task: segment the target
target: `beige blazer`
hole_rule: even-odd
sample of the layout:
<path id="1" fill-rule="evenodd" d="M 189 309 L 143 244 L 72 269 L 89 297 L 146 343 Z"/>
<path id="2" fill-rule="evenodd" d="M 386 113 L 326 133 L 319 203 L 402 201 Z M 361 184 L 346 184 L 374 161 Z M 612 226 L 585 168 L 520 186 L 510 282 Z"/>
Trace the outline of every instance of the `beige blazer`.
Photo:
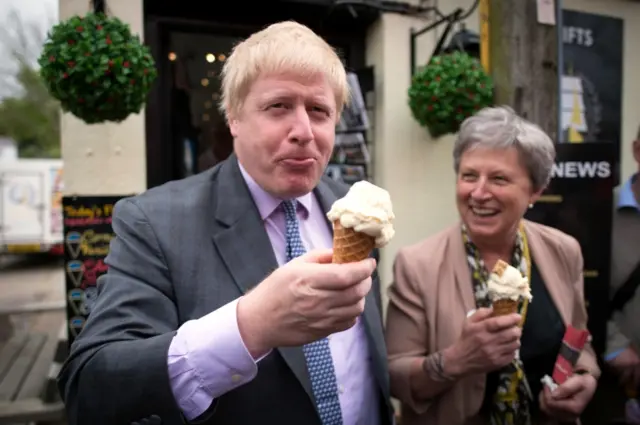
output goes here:
<path id="1" fill-rule="evenodd" d="M 459 223 L 423 241 L 400 250 L 394 264 L 394 282 L 390 288 L 386 332 L 392 395 L 402 401 L 402 425 L 459 425 L 477 423 L 473 418 L 478 414 L 484 397 L 486 374 L 465 377 L 443 393 L 427 401 L 414 400 L 411 395 L 409 374 L 415 361 L 429 354 L 446 348 L 454 343 L 461 332 L 467 312 L 475 308 L 475 301 L 471 283 L 471 279 Z M 532 256 L 565 323 L 585 329 L 587 321 L 583 290 L 583 259 L 579 243 L 572 237 L 553 228 L 526 221 L 525 230 Z M 589 345 L 578 361 L 580 367 L 588 370 L 597 377 L 600 373 L 592 347 Z"/>

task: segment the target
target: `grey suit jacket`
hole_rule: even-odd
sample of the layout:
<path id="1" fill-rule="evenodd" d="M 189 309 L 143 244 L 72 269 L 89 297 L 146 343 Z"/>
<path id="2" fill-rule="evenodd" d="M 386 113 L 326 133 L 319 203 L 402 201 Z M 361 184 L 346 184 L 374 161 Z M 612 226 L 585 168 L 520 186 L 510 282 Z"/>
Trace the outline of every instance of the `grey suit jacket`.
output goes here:
<path id="1" fill-rule="evenodd" d="M 169 345 L 177 329 L 188 320 L 199 318 L 237 298 L 263 280 L 278 265 L 260 216 L 238 167 L 237 158 L 232 155 L 228 160 L 199 175 L 151 189 L 140 195 L 116 203 L 113 216 L 113 229 L 116 235 L 106 261 L 110 270 L 98 280 L 99 296 L 83 330 L 72 346 L 70 355 L 58 377 L 59 389 L 66 404 L 70 425 L 186 424 L 172 393 L 168 376 L 167 357 Z M 206 424 L 227 425 L 277 424 L 282 425 L 320 425 L 302 349 L 298 346 L 276 349 L 261 362 L 258 375 L 253 381 L 226 394 L 217 400 L 198 422 Z M 392 415 L 381 311 L 379 280 L 375 274 L 374 287 L 368 296 L 364 318 L 375 376 L 379 385 L 380 403 L 370 408 L 379 410 L 383 425 L 391 424 Z M 346 187 L 324 178 L 314 192 L 326 211 L 334 200 L 346 193 Z"/>

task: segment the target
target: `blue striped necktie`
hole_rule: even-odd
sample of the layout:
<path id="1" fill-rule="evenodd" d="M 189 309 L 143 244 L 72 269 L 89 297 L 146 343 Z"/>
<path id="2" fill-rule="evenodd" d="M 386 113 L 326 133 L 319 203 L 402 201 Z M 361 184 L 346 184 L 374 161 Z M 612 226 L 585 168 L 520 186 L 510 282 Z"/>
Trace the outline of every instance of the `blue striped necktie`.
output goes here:
<path id="1" fill-rule="evenodd" d="M 313 391 L 321 421 L 323 425 L 342 425 L 342 415 L 339 401 L 337 383 L 328 338 L 322 338 L 303 347 Z M 282 203 L 285 212 L 286 232 L 286 246 L 287 262 L 305 253 L 305 249 L 302 241 L 297 214 L 297 201 L 291 200 Z"/>

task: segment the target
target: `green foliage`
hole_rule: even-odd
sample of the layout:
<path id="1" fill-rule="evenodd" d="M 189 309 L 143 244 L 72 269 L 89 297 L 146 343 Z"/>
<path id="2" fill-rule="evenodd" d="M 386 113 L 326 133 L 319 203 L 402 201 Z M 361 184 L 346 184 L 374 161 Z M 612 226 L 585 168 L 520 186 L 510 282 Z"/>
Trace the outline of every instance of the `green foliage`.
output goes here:
<path id="1" fill-rule="evenodd" d="M 16 141 L 20 157 L 29 158 L 60 158 L 59 104 L 50 96 L 37 71 L 21 60 L 16 78 L 22 92 L 13 97 L 4 98 L 0 104 L 0 134 L 11 138 Z"/>
<path id="2" fill-rule="evenodd" d="M 448 134 L 457 132 L 462 121 L 484 107 L 492 105 L 493 101 L 493 83 L 491 78 L 483 69 L 478 60 L 461 51 L 433 57 L 430 62 L 416 73 L 408 91 L 410 108 L 415 119 L 424 127 L 428 129 L 432 137 L 436 138 Z"/>
<path id="3" fill-rule="evenodd" d="M 139 113 L 144 104 L 151 85 L 157 76 L 155 64 L 148 48 L 140 42 L 139 36 L 131 34 L 129 26 L 115 17 L 107 17 L 102 14 L 91 13 L 83 17 L 75 16 L 54 26 L 50 32 L 39 60 L 41 68 L 40 73 L 51 94 L 60 101 L 62 109 L 73 114 L 89 124 L 99 123 L 107 121 L 120 122 L 127 118 L 131 113 Z"/>

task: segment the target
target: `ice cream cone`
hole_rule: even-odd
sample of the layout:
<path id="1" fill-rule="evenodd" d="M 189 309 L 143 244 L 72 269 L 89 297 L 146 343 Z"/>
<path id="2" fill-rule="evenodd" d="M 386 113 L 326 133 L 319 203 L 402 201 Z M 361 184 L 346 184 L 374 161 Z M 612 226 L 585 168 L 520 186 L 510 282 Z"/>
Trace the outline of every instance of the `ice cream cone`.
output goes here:
<path id="1" fill-rule="evenodd" d="M 521 300 L 509 298 L 501 298 L 499 299 L 494 299 L 492 303 L 493 307 L 493 311 L 492 316 L 494 317 L 498 316 L 502 316 L 518 312 L 519 302 Z M 501 278 L 503 277 L 505 272 L 510 265 L 502 260 L 498 260 L 494 266 L 492 273 Z"/>
<path id="2" fill-rule="evenodd" d="M 492 302 L 493 307 L 493 311 L 492 316 L 494 317 L 508 315 L 514 313 L 518 313 L 518 309 L 519 303 L 517 300 L 507 299 L 499 299 Z"/>
<path id="3" fill-rule="evenodd" d="M 344 228 L 338 219 L 333 222 L 334 231 L 333 246 L 333 263 L 345 263 L 361 261 L 368 258 L 375 246 L 375 238 L 361 232 L 357 232 L 352 228 Z"/>

